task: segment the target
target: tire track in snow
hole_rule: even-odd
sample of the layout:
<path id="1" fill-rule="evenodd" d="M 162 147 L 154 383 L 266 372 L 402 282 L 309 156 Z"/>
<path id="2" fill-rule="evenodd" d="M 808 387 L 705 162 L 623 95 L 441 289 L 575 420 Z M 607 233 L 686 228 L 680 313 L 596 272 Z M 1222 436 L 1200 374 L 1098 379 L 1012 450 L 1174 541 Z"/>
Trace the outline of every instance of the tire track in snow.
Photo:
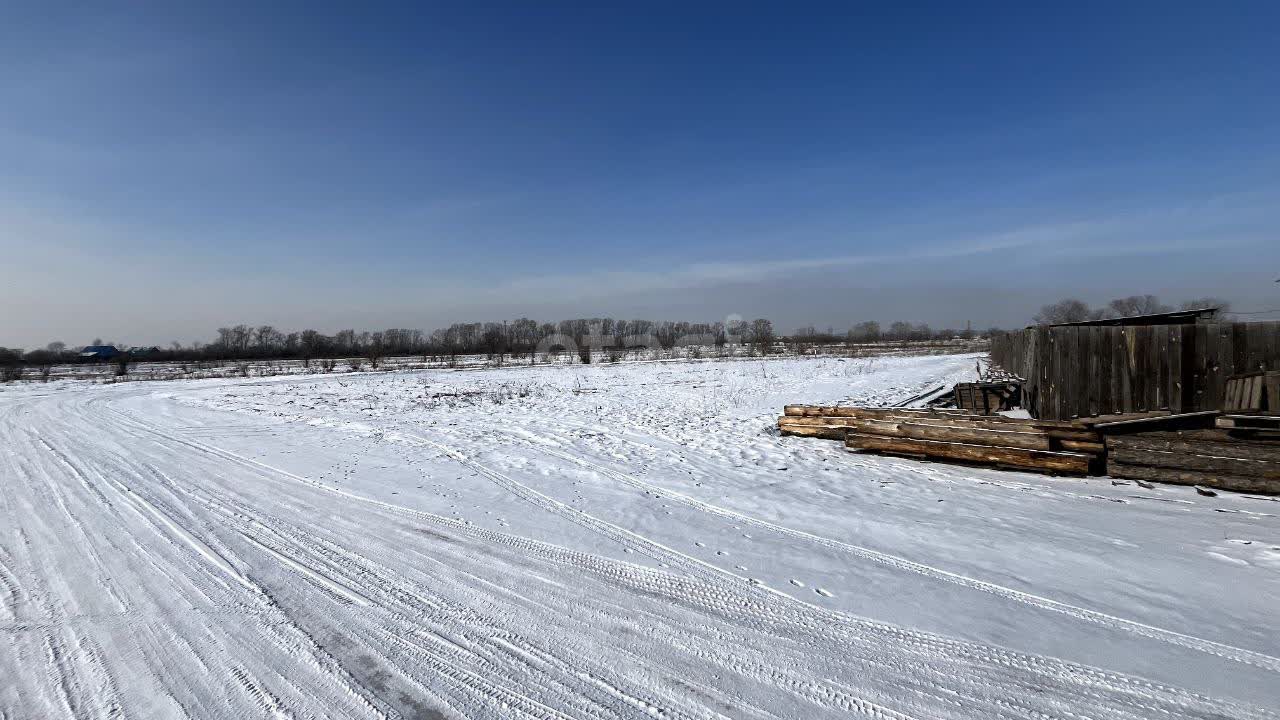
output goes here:
<path id="1" fill-rule="evenodd" d="M 16 577 L 9 568 L 6 559 L 7 553 L 0 547 L 0 596 L 0 609 L 3 613 L 0 619 L 15 620 L 17 616 L 18 607 L 21 600 L 21 588 Z"/>
<path id="2" fill-rule="evenodd" d="M 119 554 L 145 562 L 171 582 L 177 581 L 160 563 L 161 557 L 153 556 L 157 543 L 144 539 L 144 544 L 138 542 L 137 528 L 150 527 L 171 546 L 182 549 L 181 554 L 166 553 L 163 562 L 199 557 L 199 562 L 185 564 L 197 573 L 193 576 L 186 569 L 178 578 L 188 580 L 205 575 L 224 585 L 222 572 L 239 579 L 244 588 L 253 591 L 256 586 L 231 566 L 220 553 L 184 527 L 173 510 L 144 494 L 146 472 L 103 447 L 95 447 L 101 467 L 93 460 L 75 460 L 56 445 L 59 425 L 55 424 L 41 429 L 50 439 L 38 438 L 46 451 L 58 460 L 60 466 L 85 489 L 84 498 L 92 497 L 107 514 L 103 515 L 111 527 L 133 543 L 133 547 L 119 547 L 103 532 L 87 542 L 107 540 Z M 96 620 L 101 614 L 69 616 L 56 610 L 59 605 L 53 605 L 54 610 L 45 614 L 49 620 L 40 624 L 51 639 L 50 658 L 97 658 L 91 685 L 108 699 L 116 695 L 104 689 L 115 686 L 110 667 L 101 661 L 102 652 L 91 649 L 71 653 L 59 650 L 67 644 L 59 639 L 63 633 L 75 633 L 76 626 L 82 625 L 96 631 L 105 627 Z M 287 630 L 295 635 L 291 642 L 279 646 L 292 660 L 304 662 L 320 670 L 327 670 L 331 686 L 324 691 L 342 693 L 344 688 L 350 696 L 382 718 L 388 714 L 375 712 L 375 704 L 342 679 L 341 669 L 336 662 L 320 660 L 316 647 L 309 648 L 297 636 L 306 635 L 283 614 L 279 619 L 252 625 L 254 629 L 279 634 Z M 148 626 L 157 619 L 153 609 L 143 613 L 124 607 L 120 612 L 107 616 L 108 623 L 118 625 L 133 618 Z M 262 615 L 251 608 L 238 607 L 205 612 L 195 608 L 193 614 L 198 617 L 228 616 L 253 617 Z M 59 671 L 57 676 L 68 678 L 61 686 L 69 693 L 85 685 L 73 664 L 68 671 Z M 305 707 L 317 694 L 313 687 L 288 696 L 293 708 Z M 187 625 L 187 612 L 182 612 L 172 625 L 165 624 L 175 630 Z M 137 491 L 124 482 L 116 480 L 115 476 L 138 479 Z M 76 484 L 50 476 L 48 482 L 71 488 Z M 280 677 L 275 681 L 283 686 L 297 687 L 291 678 Z M 106 715 L 78 713 L 68 709 L 68 714 L 78 717 L 97 717 Z M 351 704 L 341 703 L 329 707 L 351 710 Z M 266 656 L 250 655 L 261 666 Z M 75 642 L 78 648 L 90 641 L 86 638 Z M 131 515 L 140 519 L 141 523 L 125 519 Z M 203 641 L 205 645 L 216 636 L 209 636 Z M 134 682 L 143 680 L 142 675 L 132 678 Z M 27 628 L 18 627 L 18 632 L 27 632 Z M 114 501 L 102 493 L 107 491 Z M 175 704 L 182 705 L 169 694 Z M 216 566 L 218 573 L 209 573 Z M 128 507 L 124 515 L 118 514 Z"/>
<path id="3" fill-rule="evenodd" d="M 501 539 L 512 545 L 607 576 L 625 585 L 685 602 L 693 601 L 698 605 L 749 620 L 762 628 L 759 616 L 744 616 L 739 613 L 742 603 L 732 599 L 732 591 L 718 587 L 726 580 L 732 581 L 736 592 L 760 591 L 787 600 L 791 598 L 774 591 L 749 585 L 741 578 L 659 545 L 632 533 L 575 510 L 468 458 L 452 448 L 423 438 L 404 436 L 445 454 L 539 505 L 539 498 L 550 504 L 553 511 L 567 511 L 587 520 L 587 527 L 604 526 L 622 534 L 621 538 L 605 529 L 604 533 L 623 542 L 644 543 L 646 553 L 676 565 L 691 565 L 695 576 L 709 583 L 709 587 L 691 580 L 668 582 L 670 576 L 650 569 L 565 550 L 559 547 L 481 529 L 466 523 L 378 501 L 317 483 L 264 463 L 195 441 L 168 437 L 167 433 L 129 416 L 128 421 L 148 432 L 263 471 L 284 475 L 314 487 L 402 513 L 430 519 L 470 534 L 492 539 Z M 815 704 L 845 711 L 856 710 L 869 713 L 875 717 L 894 718 L 896 712 L 875 703 L 826 688 L 807 680 L 774 671 L 766 675 L 752 674 L 758 678 L 765 678 Z M 758 601 L 748 604 L 768 616 L 767 608 Z M 651 583 L 654 578 L 662 580 L 656 587 Z M 265 527 L 276 523 L 259 523 Z"/>
<path id="4" fill-rule="evenodd" d="M 840 644 L 854 639 L 845 629 L 827 627 L 835 617 L 849 622 L 861 631 L 870 631 L 894 643 L 926 648 L 942 657 L 965 658 L 1038 675 L 1050 675 L 1056 682 L 1073 686 L 1084 695 L 1098 698 L 1103 704 L 1132 707 L 1144 714 L 1149 712 L 1168 713 L 1168 703 L 1188 711 L 1205 707 L 1223 707 L 1229 703 L 1151 682 L 1083 666 L 934 636 L 821 609 L 772 589 L 761 588 L 765 592 L 817 613 L 799 612 L 788 617 L 766 616 L 766 622 L 788 621 L 809 632 Z M 730 593 L 697 588 L 691 579 L 671 586 L 661 583 L 656 587 L 608 566 L 625 564 L 584 556 L 604 563 L 595 567 L 623 583 L 648 592 L 658 592 L 675 600 L 696 602 L 728 616 L 759 624 L 764 607 L 760 601 L 746 604 L 730 600 Z M 468 523 L 405 508 L 327 486 L 225 450 L 173 438 L 221 457 L 300 481 L 317 488 L 397 512 L 425 517 L 477 536 L 510 541 L 516 538 L 478 528 Z M 794 531 L 662 490 L 661 494 L 677 500 L 685 499 L 702 509 L 713 508 L 727 517 L 812 540 L 837 543 L 799 531 Z M 738 577 L 707 565 L 714 573 L 700 573 L 702 581 L 735 578 Z M 532 550 L 547 548 L 563 554 L 564 549 L 518 538 L 516 543 Z M 417 440 L 444 453 L 449 447 L 426 439 L 400 434 L 404 439 Z M 847 709 L 855 704 L 842 698 L 838 706 Z M 165 437 L 164 433 L 139 423 L 140 427 Z M 1248 708 L 1236 708 L 1242 716 L 1252 716 Z M 805 681 L 791 681 L 793 687 L 808 687 Z M 642 481 L 630 480 L 634 484 L 659 490 Z M 474 469 L 495 472 L 476 462 Z M 650 569 L 639 566 L 626 566 L 643 572 Z M 822 696 L 808 693 L 807 700 Z M 574 462 L 576 456 L 563 457 Z M 1111 694 L 1096 693 L 1095 688 Z M 745 607 L 756 612 L 743 612 Z"/>
<path id="5" fill-rule="evenodd" d="M 452 447 L 417 436 L 395 433 L 397 437 L 432 448 L 482 475 L 516 495 L 551 512 L 558 514 L 584 527 L 654 559 L 703 577 L 725 576 L 742 579 L 715 566 L 655 542 L 635 533 L 573 508 L 478 462 Z M 118 410 L 112 409 L 122 420 L 126 420 L 140 429 L 174 443 L 181 444 L 229 460 L 265 471 L 288 477 L 316 488 L 364 502 L 401 510 L 405 508 L 376 500 L 328 486 L 259 461 L 198 441 L 173 435 Z"/>
<path id="6" fill-rule="evenodd" d="M 895 569 L 906 571 L 984 592 L 1038 608 L 1070 616 L 1085 621 L 1201 652 L 1280 674 L 1280 658 L 1119 617 L 1029 593 L 910 560 L 901 557 L 779 525 L 715 505 L 656 485 L 559 449 L 556 441 L 538 436 L 536 440 L 513 435 L 515 439 L 561 459 L 591 470 L 620 482 L 706 513 L 772 531 L 782 535 L 814 543 Z"/>
<path id="7" fill-rule="evenodd" d="M 240 527 L 240 534 L 284 564 L 301 573 L 331 592 L 355 604 L 367 607 L 375 604 L 372 600 L 353 591 L 350 587 L 380 588 L 380 595 L 390 598 L 394 594 L 399 600 L 412 599 L 412 607 L 404 610 L 422 612 L 439 617 L 440 606 L 420 603 L 422 588 L 398 588 L 398 583 L 389 576 L 370 576 L 335 557 L 336 548 L 323 549 L 317 540 L 305 540 L 301 533 L 289 533 L 292 541 L 306 543 L 310 552 L 320 551 L 328 560 L 323 563 L 345 567 L 343 574 L 353 573 L 349 582 L 337 579 L 333 574 L 317 569 L 314 565 L 300 559 L 274 541 L 268 542 L 261 532 L 279 535 L 284 524 L 280 519 L 263 516 L 247 506 L 225 499 L 221 501 L 205 498 L 206 502 L 231 502 L 232 506 L 224 507 L 220 512 L 227 521 Z M 504 714 L 516 710 L 529 717 L 550 720 L 565 717 L 547 708 L 517 692 L 482 680 L 480 676 L 448 664 L 441 664 L 437 656 L 433 654 L 432 671 L 446 675 L 469 689 L 500 700 Z M 279 474 L 284 472 L 253 460 L 232 455 L 260 470 L 267 469 Z M 469 529 L 465 524 L 437 516 L 435 519 L 465 532 Z M 392 635 L 381 639 L 382 643 L 404 644 L 404 638 Z M 259 534 L 250 533 L 248 527 L 258 528 Z M 219 452 L 218 456 L 227 459 L 218 448 L 209 448 Z M 501 668 L 494 668 L 494 675 L 501 675 Z M 333 491 L 321 485 L 314 485 L 319 489 Z M 571 692 L 581 692 L 582 688 L 573 688 Z"/>
<path id="8" fill-rule="evenodd" d="M 258 470 L 268 477 L 287 478 L 377 506 L 382 510 L 442 524 L 462 533 L 512 546 L 565 563 L 618 579 L 620 585 L 704 607 L 727 619 L 749 618 L 748 626 L 783 637 L 794 635 L 811 636 L 829 644 L 822 650 L 847 655 L 852 651 L 871 652 L 873 658 L 906 658 L 907 675 L 925 674 L 912 680 L 937 677 L 945 688 L 955 678 L 970 674 L 982 681 L 972 687 L 989 689 L 967 705 L 969 711 L 997 717 L 1011 692 L 1023 692 L 1031 699 L 1048 694 L 1054 698 L 1078 696 L 1099 699 L 1087 707 L 1107 708 L 1106 717 L 1203 716 L 1232 713 L 1244 717 L 1271 717 L 1268 713 L 1204 698 L 1179 690 L 1098 670 L 947 639 L 828 612 L 806 610 L 807 604 L 788 598 L 788 604 L 768 597 L 744 599 L 743 588 L 719 573 L 702 578 L 682 578 L 519 538 L 486 531 L 464 523 L 340 491 L 249 459 L 214 455 Z M 761 666 L 740 668 L 745 675 L 782 688 L 801 687 L 824 708 L 844 707 L 831 701 L 833 689 L 842 692 L 842 683 L 821 679 L 821 675 L 789 679 L 776 675 L 777 667 Z M 880 678 L 893 690 L 896 680 Z M 931 664 L 942 669 L 924 671 Z M 1017 714 L 1033 715 L 1034 709 Z"/>

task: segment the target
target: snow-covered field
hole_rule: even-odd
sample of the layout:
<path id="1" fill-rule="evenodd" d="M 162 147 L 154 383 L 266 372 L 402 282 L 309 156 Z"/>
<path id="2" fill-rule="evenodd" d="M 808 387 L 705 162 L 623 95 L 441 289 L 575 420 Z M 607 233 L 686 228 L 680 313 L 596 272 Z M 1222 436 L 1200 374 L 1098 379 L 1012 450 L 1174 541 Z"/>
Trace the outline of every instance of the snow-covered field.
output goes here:
<path id="1" fill-rule="evenodd" d="M 1280 704 L 1280 503 L 1239 495 L 1200 497 L 1188 488 L 1113 485 L 1109 479 L 1065 479 L 849 454 L 831 441 L 777 437 L 772 426 L 784 403 L 889 402 L 974 374 L 974 356 L 681 362 L 97 385 L 65 382 L 0 389 L 0 718 L 192 717 L 797 718 L 837 717 L 1272 718 Z"/>

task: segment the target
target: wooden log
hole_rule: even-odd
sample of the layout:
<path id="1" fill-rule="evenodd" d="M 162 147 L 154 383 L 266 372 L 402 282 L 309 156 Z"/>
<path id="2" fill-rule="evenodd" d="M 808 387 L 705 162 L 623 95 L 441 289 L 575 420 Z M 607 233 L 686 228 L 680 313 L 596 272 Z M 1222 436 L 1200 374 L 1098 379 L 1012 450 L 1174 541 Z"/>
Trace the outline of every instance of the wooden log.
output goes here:
<path id="1" fill-rule="evenodd" d="M 1103 436 L 1098 432 L 1091 430 L 1080 429 L 1066 430 L 1049 427 L 1050 428 L 1038 428 L 1051 438 L 1058 440 L 1099 443 L 1103 442 Z"/>
<path id="2" fill-rule="evenodd" d="M 1107 448 L 1112 451 L 1123 449 L 1195 454 L 1231 458 L 1238 458 L 1276 462 L 1280 463 L 1280 442 L 1252 442 L 1247 439 L 1236 439 L 1224 431 L 1197 431 L 1193 433 L 1145 433 L 1117 436 L 1108 436 L 1106 442 Z"/>
<path id="3" fill-rule="evenodd" d="M 809 417 L 787 416 L 779 416 L 778 422 L 779 426 L 847 426 L 850 421 L 850 418 L 826 417 Z"/>
<path id="4" fill-rule="evenodd" d="M 930 424 L 926 422 L 904 422 L 889 420 L 849 419 L 849 426 L 851 430 L 861 433 L 886 436 L 1003 447 L 1012 447 L 1037 450 L 1050 450 L 1052 440 L 1042 433 L 1016 430 L 996 430 L 957 425 Z"/>
<path id="5" fill-rule="evenodd" d="M 1263 478 L 1188 470 L 1179 470 L 1141 465 L 1133 465 L 1108 460 L 1107 470 L 1110 477 L 1186 485 L 1199 485 L 1234 491 L 1273 495 L 1280 494 L 1280 481 Z"/>
<path id="6" fill-rule="evenodd" d="M 871 417 L 894 413 L 964 417 L 977 415 L 971 411 L 946 408 L 911 408 L 889 407 L 825 406 L 787 405 L 784 409 L 784 414 L 791 416 L 859 417 Z"/>
<path id="7" fill-rule="evenodd" d="M 1126 448 L 1116 448 L 1109 451 L 1107 460 L 1129 465 L 1143 465 L 1155 467 L 1190 470 L 1280 480 L 1280 463 L 1232 457 L 1221 457 L 1181 452 L 1160 451 Z"/>
<path id="8" fill-rule="evenodd" d="M 1047 472 L 1084 475 L 1089 471 L 1091 456 L 1083 453 L 1056 452 L 917 439 L 890 437 L 853 432 L 849 432 L 846 437 L 846 447 L 852 450 L 867 450 L 891 454 L 908 455 Z"/>
<path id="9" fill-rule="evenodd" d="M 1052 442 L 1050 448 L 1052 450 L 1063 450 L 1067 451 L 1088 453 L 1100 455 L 1106 452 L 1106 447 L 1104 443 L 1099 441 L 1092 441 L 1070 440 L 1051 438 Z"/>
<path id="10" fill-rule="evenodd" d="M 781 434 L 789 436 L 810 437 L 835 440 L 844 440 L 847 432 L 846 428 L 840 427 L 804 425 L 779 425 Z"/>
<path id="11" fill-rule="evenodd" d="M 807 416 L 868 418 L 882 418 L 887 416 L 904 417 L 926 417 L 953 420 L 959 422 L 996 422 L 1014 424 L 1033 424 L 1065 429 L 1081 429 L 1077 426 L 1065 421 L 1046 421 L 998 416 L 986 416 L 969 411 L 950 409 L 878 408 L 847 406 L 832 407 L 816 406 L 785 406 L 785 414 L 793 416 L 801 415 Z M 795 408 L 803 407 L 803 412 Z"/>
<path id="12" fill-rule="evenodd" d="M 896 412 L 866 413 L 863 417 L 843 416 L 802 417 L 794 416 L 783 416 L 778 422 L 836 425 L 842 424 L 849 425 L 856 419 L 908 422 L 983 430 L 1031 432 L 1047 434 L 1051 439 L 1101 443 L 1101 435 L 1095 431 L 1071 427 L 1069 423 L 1062 423 L 1012 418 L 928 415 Z"/>

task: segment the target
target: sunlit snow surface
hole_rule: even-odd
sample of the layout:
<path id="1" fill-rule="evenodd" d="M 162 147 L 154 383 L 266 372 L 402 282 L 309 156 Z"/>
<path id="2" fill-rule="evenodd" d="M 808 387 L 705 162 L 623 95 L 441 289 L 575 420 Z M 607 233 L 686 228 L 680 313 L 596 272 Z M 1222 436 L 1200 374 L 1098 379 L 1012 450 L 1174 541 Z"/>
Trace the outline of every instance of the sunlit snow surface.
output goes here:
<path id="1" fill-rule="evenodd" d="M 669 362 L 108 385 L 53 383 L 0 389 L 0 718 L 192 717 L 797 718 L 838 717 L 1269 717 L 1280 704 L 1280 503 L 1240 495 L 1198 496 L 1191 489 L 1058 478 L 850 454 L 833 441 L 778 437 L 773 424 L 785 403 L 892 402 L 974 374 L 974 356 Z"/>

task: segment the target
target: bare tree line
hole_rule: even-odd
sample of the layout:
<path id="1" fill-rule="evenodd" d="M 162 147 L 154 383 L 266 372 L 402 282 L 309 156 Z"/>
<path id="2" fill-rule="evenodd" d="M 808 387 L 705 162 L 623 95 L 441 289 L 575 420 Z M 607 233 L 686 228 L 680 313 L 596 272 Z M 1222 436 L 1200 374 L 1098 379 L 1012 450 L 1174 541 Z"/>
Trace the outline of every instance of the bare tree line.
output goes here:
<path id="1" fill-rule="evenodd" d="M 811 325 L 800 328 L 783 340 L 789 343 L 815 344 L 831 344 L 844 342 L 863 343 L 887 341 L 896 342 L 965 339 L 1001 332 L 1000 328 L 991 328 L 980 333 L 967 327 L 962 330 L 947 328 L 936 330 L 926 323 L 917 324 L 904 321 L 894 321 L 884 328 L 879 321 L 864 321 L 855 324 L 841 334 L 831 327 L 821 331 Z"/>
<path id="2" fill-rule="evenodd" d="M 763 318 L 706 323 L 677 321 L 621 320 L 606 317 L 573 319 L 552 323 L 523 318 L 502 322 L 458 323 L 430 332 L 414 329 L 393 328 L 379 331 L 343 330 L 329 335 L 312 329 L 287 332 L 270 325 L 237 325 L 218 328 L 211 343 L 171 343 L 168 347 L 124 348 L 117 355 L 103 359 L 81 357 L 81 348 L 58 341 L 28 352 L 0 349 L 0 368 L 14 379 L 23 377 L 24 369 L 35 368 L 46 380 L 52 365 L 79 362 L 110 362 L 117 376 L 126 375 L 132 361 L 215 363 L 250 361 L 300 360 L 304 366 L 331 370 L 338 358 L 379 369 L 385 357 L 422 356 L 426 362 L 449 364 L 459 356 L 481 355 L 500 363 L 553 355 L 571 355 L 586 364 L 601 356 L 616 361 L 624 351 L 642 349 L 669 351 L 677 347 L 711 347 L 722 353 L 728 345 L 744 347 L 753 355 L 768 355 L 782 345 L 798 352 L 817 345 L 895 341 L 921 341 L 973 337 L 971 330 L 932 330 L 928 325 L 897 321 L 883 329 L 878 321 L 860 322 L 839 333 L 830 327 L 821 332 L 811 325 L 784 336 L 776 335 L 771 321 Z M 117 347 L 95 337 L 90 347 Z"/>
<path id="3" fill-rule="evenodd" d="M 1098 308 L 1093 308 L 1083 301 L 1075 298 L 1069 298 L 1042 307 L 1040 311 L 1034 318 L 1035 324 L 1046 325 L 1128 317 L 1172 312 L 1175 308 L 1162 302 L 1157 296 L 1148 294 L 1117 298 Z M 1184 301 L 1180 306 L 1180 310 L 1193 310 L 1211 308 L 1217 309 L 1221 313 L 1229 312 L 1231 306 L 1229 302 L 1218 298 L 1204 297 Z"/>
<path id="4" fill-rule="evenodd" d="M 543 324 L 526 317 L 504 322 L 458 323 L 428 333 L 421 330 L 396 328 L 377 331 L 343 330 L 329 335 L 310 329 L 288 333 L 270 325 L 238 325 L 218 328 L 213 342 L 185 345 L 175 341 L 167 347 L 125 348 L 110 361 L 120 364 L 122 373 L 130 360 L 191 362 L 282 359 L 301 360 L 305 365 L 337 358 L 362 358 L 375 370 L 387 356 L 456 357 L 462 355 L 483 355 L 496 360 L 531 358 L 538 352 L 572 352 L 588 363 L 594 354 L 608 349 L 621 350 L 644 347 L 668 350 L 679 345 L 701 344 L 723 348 L 726 344 L 746 345 L 763 354 L 769 352 L 775 339 L 771 321 L 762 319 L 707 323 L 583 318 Z M 30 352 L 0 349 L 0 367 L 43 366 L 92 360 L 79 357 L 83 347 L 71 347 L 60 341 Z M 116 346 L 96 338 L 89 346 Z"/>

